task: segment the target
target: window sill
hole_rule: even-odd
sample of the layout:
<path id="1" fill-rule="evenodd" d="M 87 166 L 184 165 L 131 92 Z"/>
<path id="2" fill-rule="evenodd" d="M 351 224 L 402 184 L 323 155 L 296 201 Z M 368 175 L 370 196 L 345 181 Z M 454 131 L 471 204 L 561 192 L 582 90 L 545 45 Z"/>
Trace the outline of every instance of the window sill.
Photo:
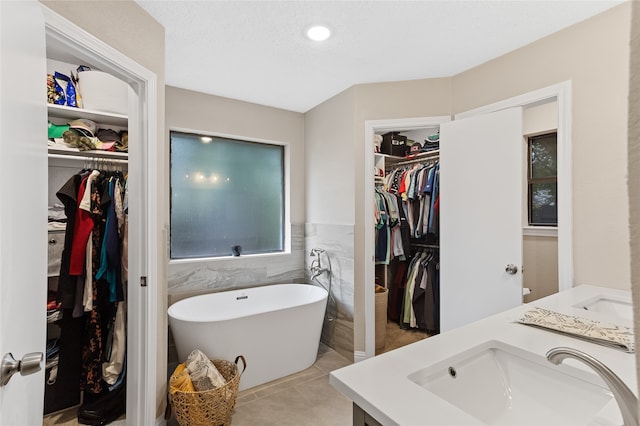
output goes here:
<path id="1" fill-rule="evenodd" d="M 286 256 L 291 255 L 291 251 L 284 251 L 282 252 L 265 253 L 255 254 L 249 254 L 237 256 L 229 256 L 209 257 L 191 258 L 173 259 L 169 259 L 169 265 L 176 264 L 189 264 L 194 263 L 213 262 L 230 261 L 247 260 L 263 258 Z"/>
<path id="2" fill-rule="evenodd" d="M 541 226 L 523 226 L 523 235 L 527 236 L 550 237 L 558 237 L 558 231 L 557 227 Z"/>

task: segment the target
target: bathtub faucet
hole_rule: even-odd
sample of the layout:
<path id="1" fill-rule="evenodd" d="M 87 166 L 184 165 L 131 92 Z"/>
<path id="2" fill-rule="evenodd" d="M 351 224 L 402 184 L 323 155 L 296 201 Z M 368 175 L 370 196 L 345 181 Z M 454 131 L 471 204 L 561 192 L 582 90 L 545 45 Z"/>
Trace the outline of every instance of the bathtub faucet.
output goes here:
<path id="1" fill-rule="evenodd" d="M 309 269 L 311 276 L 311 282 L 313 282 L 325 289 L 328 293 L 329 300 L 327 304 L 327 308 L 325 314 L 325 319 L 330 322 L 335 320 L 337 316 L 337 303 L 332 293 L 332 276 L 333 276 L 330 256 L 328 254 L 325 249 L 317 248 L 312 248 L 309 256 L 314 258 L 311 262 Z M 316 279 L 324 273 L 327 273 L 327 278 L 325 284 Z M 327 267 L 323 267 L 321 264 L 321 258 L 323 254 L 325 255 Z M 329 308 L 333 305 L 333 309 Z"/>
<path id="2" fill-rule="evenodd" d="M 310 257 L 314 257 L 319 255 L 320 254 L 325 252 L 325 250 L 324 249 L 316 248 L 312 248 L 310 253 Z"/>
<path id="3" fill-rule="evenodd" d="M 311 263 L 310 267 L 311 277 L 311 281 L 326 272 L 330 272 L 330 270 L 321 266 L 321 254 L 326 253 L 324 249 L 316 248 L 311 248 L 310 256 L 315 258 Z"/>
<path id="4" fill-rule="evenodd" d="M 318 265 L 313 265 L 310 267 L 311 275 L 311 280 L 312 280 L 316 278 L 326 272 L 330 272 L 327 268 L 322 268 Z"/>

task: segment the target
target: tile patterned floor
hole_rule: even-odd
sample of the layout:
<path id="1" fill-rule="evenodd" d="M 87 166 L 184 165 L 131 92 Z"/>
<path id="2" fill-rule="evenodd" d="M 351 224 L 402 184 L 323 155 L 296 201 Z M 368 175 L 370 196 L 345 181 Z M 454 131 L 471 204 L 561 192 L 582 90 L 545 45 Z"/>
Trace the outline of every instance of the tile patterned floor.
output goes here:
<path id="1" fill-rule="evenodd" d="M 317 359 L 313 366 L 298 373 L 240 392 L 232 418 L 232 426 L 348 426 L 352 424 L 352 402 L 329 384 L 329 372 L 351 364 L 351 360 L 345 358 L 325 344 L 320 343 Z M 385 352 L 428 337 L 428 335 L 417 330 L 402 330 L 396 324 L 389 322 L 387 324 Z M 46 417 L 43 425 L 70 426 L 78 425 L 74 410 Z M 178 426 L 177 422 L 173 416 L 167 422 L 167 426 Z M 125 425 L 124 420 L 119 420 L 111 425 Z"/>
<path id="2" fill-rule="evenodd" d="M 352 363 L 321 342 L 316 362 L 313 366 L 298 373 L 240 392 L 232 418 L 232 426 L 288 426 L 348 426 L 352 424 L 352 402 L 328 384 L 328 372 Z M 177 423 L 173 417 L 167 422 L 167 426 L 176 426 Z"/>
<path id="3" fill-rule="evenodd" d="M 313 366 L 301 372 L 255 388 L 249 389 L 240 393 L 232 420 L 233 425 L 246 426 L 259 424 L 264 425 L 346 426 L 352 424 L 352 402 L 331 386 L 328 381 L 328 373 L 352 363 L 324 344 L 320 344 L 317 360 Z"/>

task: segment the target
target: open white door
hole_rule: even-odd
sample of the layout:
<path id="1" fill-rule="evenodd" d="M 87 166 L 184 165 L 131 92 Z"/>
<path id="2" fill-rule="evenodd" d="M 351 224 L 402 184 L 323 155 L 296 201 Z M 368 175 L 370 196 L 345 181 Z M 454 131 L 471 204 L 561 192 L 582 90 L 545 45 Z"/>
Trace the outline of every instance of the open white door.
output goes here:
<path id="1" fill-rule="evenodd" d="M 440 155 L 440 301 L 441 331 L 446 331 L 516 306 L 522 303 L 522 134 L 522 108 L 514 108 L 441 124 Z M 508 264 L 518 269 L 516 273 Z"/>
<path id="2" fill-rule="evenodd" d="M 45 52 L 45 23 L 39 4 L 34 1 L 9 2 L 1 1 L 0 6 L 0 181 L 2 185 L 0 200 L 0 358 L 9 353 L 18 361 L 29 353 L 43 353 L 46 345 L 47 233 L 47 169 L 46 126 L 47 120 L 45 82 L 46 71 Z M 35 358 L 32 363 L 32 374 L 22 376 L 19 371 L 4 386 L 0 386 L 0 425 L 42 425 L 44 382 L 44 370 L 37 370 L 38 363 L 44 369 L 44 363 Z M 22 365 L 23 373 L 28 372 L 30 367 Z"/>

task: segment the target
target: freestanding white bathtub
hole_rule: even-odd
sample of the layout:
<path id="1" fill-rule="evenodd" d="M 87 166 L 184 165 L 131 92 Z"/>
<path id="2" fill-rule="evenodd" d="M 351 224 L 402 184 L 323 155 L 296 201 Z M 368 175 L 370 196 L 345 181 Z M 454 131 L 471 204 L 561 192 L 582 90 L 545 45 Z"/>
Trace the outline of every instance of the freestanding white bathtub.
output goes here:
<path id="1" fill-rule="evenodd" d="M 237 355 L 244 355 L 248 366 L 242 375 L 239 385 L 240 391 L 309 368 L 316 360 L 328 294 L 326 290 L 317 286 L 304 284 L 278 284 L 195 296 L 179 301 L 169 307 L 168 315 L 180 362 L 184 362 L 192 350 L 199 349 L 212 359 L 234 360 Z"/>

